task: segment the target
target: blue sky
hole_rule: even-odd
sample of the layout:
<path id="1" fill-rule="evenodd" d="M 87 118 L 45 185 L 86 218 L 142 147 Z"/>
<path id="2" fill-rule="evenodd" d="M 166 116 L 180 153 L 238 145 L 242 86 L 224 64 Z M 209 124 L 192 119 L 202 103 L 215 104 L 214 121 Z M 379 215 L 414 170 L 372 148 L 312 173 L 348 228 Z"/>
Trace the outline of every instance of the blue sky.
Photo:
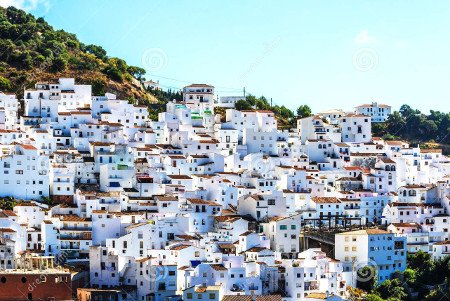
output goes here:
<path id="1" fill-rule="evenodd" d="M 243 86 L 251 94 L 273 98 L 274 103 L 294 108 L 306 103 L 315 111 L 333 108 L 352 109 L 355 105 L 373 100 L 390 104 L 397 110 L 403 102 L 425 111 L 433 109 L 449 112 L 450 86 L 450 1 L 388 1 L 380 0 L 312 1 L 287 0 L 279 1 L 251 0 L 205 1 L 149 0 L 120 1 L 114 0 L 77 1 L 29 0 L 0 0 L 1 5 L 12 4 L 24 8 L 37 16 L 44 16 L 48 22 L 56 28 L 75 33 L 82 42 L 98 44 L 105 48 L 109 55 L 123 58 L 130 64 L 144 67 L 148 70 L 147 78 L 157 80 L 165 87 L 179 88 L 190 82 L 214 84 L 219 95 L 241 95 Z"/>

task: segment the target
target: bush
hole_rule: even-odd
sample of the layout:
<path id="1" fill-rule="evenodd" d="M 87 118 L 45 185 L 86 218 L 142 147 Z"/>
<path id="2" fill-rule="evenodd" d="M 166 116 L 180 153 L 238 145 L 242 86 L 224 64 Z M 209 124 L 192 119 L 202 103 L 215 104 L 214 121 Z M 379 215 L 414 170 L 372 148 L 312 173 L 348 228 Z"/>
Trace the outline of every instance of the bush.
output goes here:
<path id="1" fill-rule="evenodd" d="M 65 70 L 66 70 L 68 63 L 67 59 L 66 59 L 63 57 L 59 56 L 53 60 L 51 70 L 54 72 L 61 72 Z"/>
<path id="2" fill-rule="evenodd" d="M 245 100 L 238 100 L 235 104 L 236 111 L 237 110 L 248 110 L 252 109 L 252 105 L 248 102 Z"/>
<path id="3" fill-rule="evenodd" d="M 110 67 L 105 68 L 104 73 L 110 78 L 113 80 L 120 82 L 124 81 L 123 80 L 123 73 L 117 68 L 112 66 L 108 66 Z"/>
<path id="4" fill-rule="evenodd" d="M 0 91 L 11 91 L 12 87 L 10 80 L 1 76 L 0 77 Z"/>
<path id="5" fill-rule="evenodd" d="M 92 86 L 92 94 L 95 95 L 104 95 L 107 91 L 106 87 L 106 83 L 102 80 L 100 79 L 96 79 L 90 83 Z"/>

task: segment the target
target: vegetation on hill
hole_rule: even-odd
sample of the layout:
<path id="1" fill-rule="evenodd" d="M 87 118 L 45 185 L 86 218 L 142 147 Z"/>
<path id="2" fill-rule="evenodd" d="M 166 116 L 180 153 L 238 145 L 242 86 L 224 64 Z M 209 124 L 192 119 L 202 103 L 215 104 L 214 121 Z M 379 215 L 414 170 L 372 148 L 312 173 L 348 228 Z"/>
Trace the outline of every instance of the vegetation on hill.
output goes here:
<path id="1" fill-rule="evenodd" d="M 19 9 L 12 7 L 4 8 L 0 7 L 0 91 L 15 92 L 20 99 L 24 87 L 32 87 L 37 81 L 49 81 L 61 77 L 75 77 L 77 82 L 92 85 L 94 95 L 101 95 L 108 91 L 117 94 L 119 98 L 163 104 L 174 99 L 181 100 L 183 95 L 179 92 L 155 90 L 151 91 L 143 88 L 142 83 L 145 70 L 139 67 L 130 66 L 122 59 L 108 56 L 106 51 L 101 46 L 93 45 L 86 45 L 79 41 L 75 35 L 61 30 L 55 30 L 42 18 L 37 18 Z M 436 146 L 444 148 L 444 153 L 450 153 L 450 113 L 431 111 L 429 116 L 404 104 L 399 111 L 391 114 L 386 123 L 373 123 L 373 134 L 388 140 L 399 139 L 432 147 Z M 240 110 L 248 109 L 269 110 L 274 112 L 279 124 L 279 129 L 287 129 L 295 127 L 297 118 L 311 116 L 311 109 L 306 105 L 302 105 L 294 112 L 284 106 L 272 105 L 264 96 L 258 97 L 250 95 L 236 103 L 236 108 Z M 154 119 L 162 107 L 150 108 L 150 113 Z"/>
<path id="2" fill-rule="evenodd" d="M 416 300 L 439 301 L 450 300 L 450 295 L 447 295 L 450 290 L 450 256 L 447 256 L 442 259 L 433 261 L 430 254 L 420 251 L 414 254 L 408 254 L 407 261 L 407 269 L 403 272 L 397 272 L 392 279 L 387 280 L 379 285 L 376 280 L 376 272 L 367 270 L 374 267 L 365 267 L 358 271 L 358 275 L 371 275 L 370 279 L 364 279 L 367 281 L 358 281 L 356 289 L 349 288 L 351 300 L 386 301 L 401 301 Z M 364 277 L 357 277 L 363 280 Z"/>
<path id="3" fill-rule="evenodd" d="M 158 102 L 154 104 L 149 105 L 149 118 L 154 121 L 158 121 L 158 113 L 164 112 L 166 108 L 165 104 L 169 102 L 174 100 L 178 102 L 180 102 L 184 99 L 180 90 L 176 91 L 169 90 L 165 91 L 158 89 L 156 90 L 149 88 L 146 90 L 157 99 L 158 99 Z"/>
<path id="4" fill-rule="evenodd" d="M 12 197 L 0 197 L 0 209 L 3 210 L 13 210 L 14 206 L 18 205 L 17 204 L 17 201 Z"/>
<path id="5" fill-rule="evenodd" d="M 296 116 L 295 113 L 283 105 L 284 106 L 271 105 L 268 101 L 264 96 L 257 98 L 253 95 L 249 95 L 244 99 L 237 101 L 235 107 L 239 110 L 249 110 L 253 109 L 262 110 L 270 110 L 274 112 L 278 122 L 280 129 L 288 129 L 296 127 L 297 117 L 307 117 L 311 115 L 311 109 L 306 105 L 301 105 L 297 110 L 297 114 L 300 116 Z"/>
<path id="6" fill-rule="evenodd" d="M 36 82 L 53 80 L 59 77 L 75 77 L 78 83 L 89 84 L 93 85 L 93 94 L 98 95 L 107 92 L 115 93 L 121 98 L 133 100 L 137 99 L 150 102 L 156 102 L 155 97 L 146 91 L 141 84 L 145 70 L 139 67 L 130 66 L 122 59 L 108 56 L 106 52 L 101 46 L 93 45 L 86 45 L 80 42 L 74 34 L 68 33 L 63 30 L 55 30 L 42 18 L 37 18 L 19 9 L 12 7 L 4 8 L 0 7 L 0 91 L 15 92 L 20 98 L 24 87 L 32 87 Z"/>
<path id="7" fill-rule="evenodd" d="M 388 140 L 399 139 L 405 140 L 411 143 L 433 143 L 440 144 L 445 147 L 445 146 L 450 144 L 450 113 L 431 110 L 429 115 L 424 114 L 406 104 L 401 106 L 400 110 L 392 113 L 384 123 L 373 123 L 372 126 L 373 135 L 375 136 L 382 137 Z"/>

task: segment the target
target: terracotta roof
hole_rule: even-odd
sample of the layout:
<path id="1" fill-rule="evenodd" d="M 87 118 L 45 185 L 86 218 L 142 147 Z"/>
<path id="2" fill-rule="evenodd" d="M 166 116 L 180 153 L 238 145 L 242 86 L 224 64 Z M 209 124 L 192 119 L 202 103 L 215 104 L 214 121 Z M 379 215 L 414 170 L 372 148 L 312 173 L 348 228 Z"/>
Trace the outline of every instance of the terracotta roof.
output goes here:
<path id="1" fill-rule="evenodd" d="M 192 199 L 187 199 L 187 201 L 193 204 L 209 205 L 212 206 L 221 206 L 221 205 L 215 202 L 206 200 L 199 199 L 195 198 L 190 198 Z"/>
<path id="2" fill-rule="evenodd" d="M 227 267 L 226 269 L 222 264 L 211 264 L 210 266 L 216 271 L 227 271 Z"/>
<path id="3" fill-rule="evenodd" d="M 281 301 L 282 299 L 281 295 L 262 295 L 260 296 L 256 296 L 256 301 Z"/>
<path id="4" fill-rule="evenodd" d="M 187 86 L 185 86 L 185 88 L 190 87 L 205 87 L 214 88 L 214 86 L 206 84 L 191 84 Z"/>
<path id="5" fill-rule="evenodd" d="M 255 233 L 255 232 L 248 230 L 250 231 L 247 231 L 239 235 L 240 236 L 247 236 L 251 234 Z"/>
<path id="6" fill-rule="evenodd" d="M 4 210 L 0 211 L 1 214 L 2 212 L 5 216 L 6 217 L 13 216 L 17 216 L 16 213 L 12 212 L 14 211 L 8 210 Z"/>
<path id="7" fill-rule="evenodd" d="M 15 233 L 16 231 L 10 228 L 0 228 L 0 232 L 5 233 Z"/>
<path id="8" fill-rule="evenodd" d="M 36 147 L 33 146 L 28 144 L 19 144 L 21 147 L 27 150 L 36 150 Z"/>
<path id="9" fill-rule="evenodd" d="M 182 250 L 186 248 L 190 247 L 190 245 L 185 245 L 181 244 L 179 245 L 178 245 L 170 247 L 170 250 L 176 250 L 174 251 Z"/>
<path id="10" fill-rule="evenodd" d="M 248 295 L 225 295 L 222 299 L 222 301 L 253 301 L 252 296 Z"/>
<path id="11" fill-rule="evenodd" d="M 410 184 L 412 185 L 406 185 L 401 187 L 401 188 L 412 189 L 424 189 L 428 188 L 422 185 Z"/>
<path id="12" fill-rule="evenodd" d="M 198 240 L 197 238 L 191 235 L 175 235 L 176 237 L 181 239 L 184 240 Z"/>
<path id="13" fill-rule="evenodd" d="M 445 240 L 445 241 L 438 242 L 433 245 L 450 245 L 450 241 L 449 240 Z"/>
<path id="14" fill-rule="evenodd" d="M 400 141 L 386 141 L 384 142 L 388 145 L 395 145 L 399 146 L 403 145 L 404 142 Z"/>
<path id="15" fill-rule="evenodd" d="M 190 176 L 184 175 L 168 175 L 169 178 L 177 180 L 184 180 L 193 179 Z"/>
<path id="16" fill-rule="evenodd" d="M 341 202 L 338 198 L 334 197 L 314 197 L 313 196 L 312 201 L 319 204 L 327 203 L 341 203 Z"/>
<path id="17" fill-rule="evenodd" d="M 442 153 L 442 149 L 421 149 L 420 152 L 423 153 Z"/>
<path id="18" fill-rule="evenodd" d="M 382 158 L 381 161 L 385 163 L 395 164 L 396 162 L 389 158 Z"/>
<path id="19" fill-rule="evenodd" d="M 231 222 L 231 223 L 241 219 L 241 217 L 240 216 L 226 215 L 224 215 L 219 216 L 215 216 L 214 219 L 218 222 Z"/>
<path id="20" fill-rule="evenodd" d="M 78 215 L 70 215 L 56 214 L 52 216 L 58 218 L 63 221 L 78 222 L 91 222 L 91 218 L 87 218 L 76 216 Z"/>
<path id="21" fill-rule="evenodd" d="M 263 247 L 253 247 L 244 252 L 260 252 L 265 250 L 269 250 L 267 248 Z"/>
<path id="22" fill-rule="evenodd" d="M 368 229 L 352 231 L 344 232 L 336 234 L 338 235 L 375 235 L 390 234 L 390 232 L 380 229 L 375 228 L 373 229 Z"/>
<path id="23" fill-rule="evenodd" d="M 413 222 L 410 223 L 393 223 L 391 224 L 395 226 L 396 227 L 411 227 L 418 228 L 422 227 L 417 223 Z"/>

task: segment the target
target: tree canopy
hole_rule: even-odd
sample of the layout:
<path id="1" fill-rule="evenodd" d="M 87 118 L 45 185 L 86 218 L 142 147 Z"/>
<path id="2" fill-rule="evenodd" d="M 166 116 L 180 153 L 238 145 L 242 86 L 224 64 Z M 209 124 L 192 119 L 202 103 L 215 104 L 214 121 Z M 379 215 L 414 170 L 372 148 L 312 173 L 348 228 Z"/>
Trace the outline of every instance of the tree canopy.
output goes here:
<path id="1" fill-rule="evenodd" d="M 312 114 L 311 108 L 307 105 L 300 105 L 297 109 L 297 116 L 301 118 L 303 118 L 311 116 Z"/>
<path id="2" fill-rule="evenodd" d="M 396 272 L 392 279 L 383 281 L 380 285 L 363 283 L 358 288 L 364 290 L 369 293 L 365 296 L 365 300 L 380 301 L 388 300 L 389 301 L 404 301 L 411 300 L 414 294 L 418 294 L 416 300 L 449 300 L 441 298 L 445 297 L 442 291 L 441 287 L 450 287 L 450 256 L 444 257 L 443 259 L 433 260 L 429 254 L 419 250 L 416 254 L 408 254 L 407 261 L 407 267 L 405 271 L 401 272 Z"/>
<path id="3" fill-rule="evenodd" d="M 434 142 L 444 144 L 450 144 L 450 135 L 447 134 L 450 132 L 450 113 L 431 110 L 428 115 L 410 107 L 411 106 L 405 104 L 401 106 L 400 111 L 394 111 L 388 118 L 386 122 L 382 123 L 373 123 L 372 126 L 373 135 L 381 137 L 388 140 L 397 139 L 401 139 L 409 141 L 413 143 Z"/>
<path id="4" fill-rule="evenodd" d="M 84 76 L 93 81 L 105 75 L 107 79 L 120 83 L 124 81 L 130 82 L 133 77 L 141 81 L 146 71 L 142 68 L 128 65 L 124 60 L 108 56 L 106 50 L 96 45 L 86 45 L 80 42 L 75 35 L 62 30 L 56 30 L 42 18 L 36 18 L 32 15 L 14 7 L 0 8 L 0 90 L 7 91 L 19 91 L 25 82 L 29 84 L 43 79 L 38 77 L 44 74 L 60 73 L 73 70 L 72 74 L 77 71 L 81 71 Z M 137 89 L 142 89 L 138 84 Z"/>

